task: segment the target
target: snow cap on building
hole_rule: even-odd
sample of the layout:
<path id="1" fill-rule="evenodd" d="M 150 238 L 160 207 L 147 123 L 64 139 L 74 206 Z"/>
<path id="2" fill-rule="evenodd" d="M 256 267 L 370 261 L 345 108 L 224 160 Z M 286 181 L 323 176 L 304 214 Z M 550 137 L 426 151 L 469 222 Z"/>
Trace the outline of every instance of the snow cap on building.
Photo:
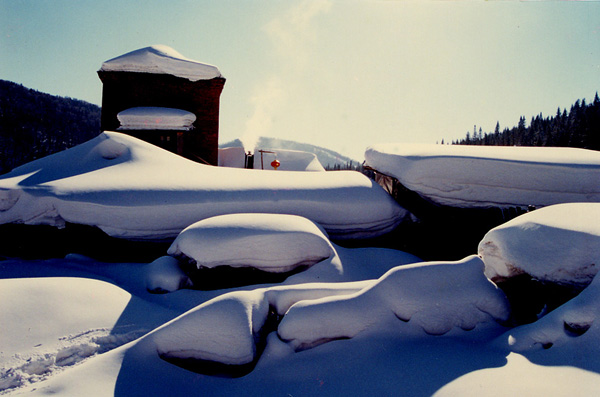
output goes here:
<path id="1" fill-rule="evenodd" d="M 165 45 L 154 45 L 133 51 L 109 60 L 102 64 L 101 71 L 116 71 L 161 74 L 167 74 L 188 79 L 192 81 L 205 80 L 209 80 L 215 78 L 223 77 L 217 67 L 186 58 L 174 49 Z"/>

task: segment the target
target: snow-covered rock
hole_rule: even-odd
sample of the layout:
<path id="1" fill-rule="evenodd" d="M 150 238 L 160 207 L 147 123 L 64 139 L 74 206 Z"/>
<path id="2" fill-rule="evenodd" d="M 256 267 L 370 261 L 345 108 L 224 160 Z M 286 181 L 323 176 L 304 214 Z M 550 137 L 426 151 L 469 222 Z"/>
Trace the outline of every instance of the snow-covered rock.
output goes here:
<path id="1" fill-rule="evenodd" d="M 280 214 L 230 214 L 210 218 L 200 221 L 188 227 L 181 232 L 168 250 L 168 254 L 177 257 L 183 256 L 193 260 L 198 267 L 214 268 L 219 266 L 240 267 L 252 267 L 263 271 L 279 273 L 288 272 L 300 266 L 309 267 L 333 255 L 334 250 L 324 232 L 313 222 L 300 216 Z"/>
<path id="2" fill-rule="evenodd" d="M 582 149 L 550 147 L 508 147 L 445 145 L 402 144 L 380 144 L 368 148 L 365 154 L 366 164 L 380 172 L 395 178 L 405 187 L 438 204 L 460 207 L 477 207 L 544 206 L 568 202 L 600 202 L 600 152 Z"/>
<path id="3" fill-rule="evenodd" d="M 281 322 L 277 331 L 280 338 L 289 343 L 297 350 L 305 349 L 332 340 L 352 338 L 363 332 L 384 327 L 386 323 L 400 321 L 432 335 L 443 335 L 455 327 L 470 331 L 480 323 L 508 320 L 510 313 L 508 302 L 504 294 L 483 275 L 484 266 L 482 261 L 475 255 L 456 262 L 432 262 L 403 266 L 392 269 L 371 286 L 353 295 L 329 298 L 307 302 L 299 302 L 291 307 Z"/>
<path id="4" fill-rule="evenodd" d="M 520 216 L 489 231 L 480 242 L 478 251 L 486 266 L 485 274 L 490 278 L 509 278 L 525 273 L 541 281 L 565 285 L 582 286 L 589 284 L 598 271 L 600 264 L 600 203 L 569 203 L 546 207 Z"/>
<path id="5" fill-rule="evenodd" d="M 165 45 L 154 45 L 130 52 L 104 62 L 101 67 L 101 71 L 131 72 L 161 74 L 167 74 L 188 79 L 192 81 L 203 80 L 208 80 L 213 78 L 223 77 L 217 67 L 186 58 L 174 49 Z"/>
<path id="6" fill-rule="evenodd" d="M 182 288 L 191 287 L 192 283 L 188 276 L 183 271 L 179 266 L 179 261 L 171 256 L 164 256 L 157 259 L 148 265 L 146 271 L 146 289 L 151 292 L 158 293 L 173 292 Z"/>
<path id="7" fill-rule="evenodd" d="M 312 300 L 327 296 L 354 293 L 369 284 L 369 282 L 332 284 L 311 284 L 292 287 L 276 287 L 251 291 L 236 291 L 219 296 L 185 313 L 154 332 L 151 337 L 161 358 L 187 368 L 200 372 L 211 372 L 215 371 L 237 375 L 246 373 L 256 361 L 265 343 L 267 334 L 276 326 L 277 316 L 283 315 L 291 305 L 301 300 Z"/>
<path id="8" fill-rule="evenodd" d="M 525 325 L 512 330 L 500 338 L 499 343 L 507 345 L 513 351 L 521 353 L 539 351 L 543 349 L 557 350 L 564 349 L 594 349 L 597 355 L 600 351 L 594 341 L 600 338 L 600 277 L 595 277 L 591 283 L 580 294 L 534 323 Z M 557 354 L 563 354 L 558 350 Z"/>
<path id="9" fill-rule="evenodd" d="M 215 362 L 230 365 L 245 365 L 254 361 L 256 353 L 255 337 L 263 326 L 268 314 L 269 309 L 268 302 L 261 299 L 262 295 L 251 292 L 238 292 L 221 296 L 202 305 L 183 315 L 169 324 L 153 335 L 159 355 L 168 360 L 193 360 Z"/>
<path id="10" fill-rule="evenodd" d="M 15 169 L 0 179 L 0 223 L 46 224 L 61 227 L 67 222 L 97 226 L 111 236 L 118 237 L 156 240 L 175 237 L 186 227 L 200 220 L 214 216 L 235 213 L 277 213 L 303 216 L 321 225 L 332 238 L 352 238 L 377 236 L 393 230 L 408 214 L 382 188 L 360 173 L 350 171 L 333 173 L 271 172 L 208 166 L 196 163 L 130 136 L 114 132 L 104 132 L 92 140 L 62 152 L 29 163 Z"/>
<path id="11" fill-rule="evenodd" d="M 118 131 L 125 130 L 191 130 L 196 117 L 193 113 L 179 109 L 159 107 L 133 107 L 117 113 L 117 117 L 121 125 Z"/>

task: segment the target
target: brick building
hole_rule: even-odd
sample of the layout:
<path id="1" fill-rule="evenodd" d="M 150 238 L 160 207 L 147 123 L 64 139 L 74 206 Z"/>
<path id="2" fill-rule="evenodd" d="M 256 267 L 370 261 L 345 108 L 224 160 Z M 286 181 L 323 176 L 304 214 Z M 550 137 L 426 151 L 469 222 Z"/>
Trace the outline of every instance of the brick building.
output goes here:
<path id="1" fill-rule="evenodd" d="M 226 80 L 216 67 L 188 59 L 169 47 L 165 46 L 151 46 L 131 52 L 104 62 L 98 74 L 103 84 L 101 130 L 121 131 L 162 147 L 192 160 L 214 165 L 218 165 L 218 141 L 220 96 Z M 189 125 L 173 123 L 173 118 L 166 122 L 169 115 L 176 115 L 178 111 L 183 115 L 192 113 L 196 119 Z M 147 116 L 146 121 L 132 125 L 123 125 L 124 115 L 135 114 L 141 117 Z"/>

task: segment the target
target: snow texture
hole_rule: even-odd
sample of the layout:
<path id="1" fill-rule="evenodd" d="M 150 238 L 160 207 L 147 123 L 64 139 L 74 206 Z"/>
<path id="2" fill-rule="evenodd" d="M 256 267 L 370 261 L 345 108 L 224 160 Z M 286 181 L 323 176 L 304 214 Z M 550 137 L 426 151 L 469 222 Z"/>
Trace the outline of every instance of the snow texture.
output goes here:
<path id="1" fill-rule="evenodd" d="M 475 255 L 458 262 L 434 262 L 410 265 L 394 268 L 380 278 L 376 283 L 354 295 L 308 302 L 301 302 L 291 307 L 283 319 L 278 329 L 278 336 L 289 343 L 297 350 L 309 348 L 327 341 L 352 338 L 369 329 L 376 328 L 389 319 L 396 319 L 422 329 L 426 334 L 441 335 L 456 327 L 466 330 L 473 330 L 479 323 L 508 320 L 510 313 L 508 302 L 502 292 L 483 275 L 484 263 Z"/>
<path id="2" fill-rule="evenodd" d="M 391 231 L 408 215 L 381 187 L 360 173 L 349 171 L 314 173 L 265 172 L 261 171 L 208 166 L 196 163 L 130 136 L 115 132 L 104 132 L 92 140 L 62 152 L 29 163 L 15 169 L 0 179 L 0 223 L 46 224 L 61 227 L 67 222 L 97 226 L 111 236 L 155 240 L 174 238 L 186 227 L 200 220 L 214 216 L 235 213 L 277 213 L 303 216 L 321 225 L 332 238 L 372 237 Z"/>
<path id="3" fill-rule="evenodd" d="M 131 72 L 161 74 L 166 74 L 188 79 L 192 81 L 205 80 L 221 77 L 223 77 L 217 67 L 186 58 L 175 50 L 165 45 L 154 45 L 130 52 L 104 62 L 101 67 L 100 71 L 121 72 Z"/>
<path id="4" fill-rule="evenodd" d="M 520 216 L 489 231 L 480 242 L 478 251 L 486 266 L 486 275 L 491 278 L 508 278 L 525 273 L 541 281 L 550 282 L 567 285 L 582 286 L 589 284 L 598 271 L 600 263 L 600 203 L 569 203 L 546 207 Z"/>
<path id="5" fill-rule="evenodd" d="M 123 327 L 114 326 L 132 296 L 125 291 L 109 283 L 82 278 L 53 277 L 46 278 L 0 279 L 0 322 L 2 329 L 0 341 L 0 391 L 40 381 L 88 358 L 115 348 L 139 337 L 147 331 L 139 328 Z"/>
<path id="6" fill-rule="evenodd" d="M 159 107 L 135 107 L 119 112 L 117 117 L 121 125 L 118 131 L 127 130 L 182 130 L 186 131 L 192 129 L 196 117 L 193 113 L 179 109 Z"/>
<path id="7" fill-rule="evenodd" d="M 454 145 L 394 144 L 380 144 L 368 148 L 365 154 L 366 164 L 380 172 L 395 178 L 407 188 L 438 204 L 461 207 L 475 207 L 544 206 L 568 202 L 600 202 L 600 152 L 582 149 L 549 147 L 497 147 Z"/>
<path id="8" fill-rule="evenodd" d="M 333 255 L 333 249 L 322 229 L 308 219 L 299 216 L 279 214 L 230 214 L 202 220 L 188 227 L 181 232 L 168 250 L 168 254 L 177 257 L 183 256 L 193 259 L 198 267 L 214 268 L 218 266 L 241 267 L 250 267 L 269 272 L 288 272 L 299 266 L 311 266 Z"/>

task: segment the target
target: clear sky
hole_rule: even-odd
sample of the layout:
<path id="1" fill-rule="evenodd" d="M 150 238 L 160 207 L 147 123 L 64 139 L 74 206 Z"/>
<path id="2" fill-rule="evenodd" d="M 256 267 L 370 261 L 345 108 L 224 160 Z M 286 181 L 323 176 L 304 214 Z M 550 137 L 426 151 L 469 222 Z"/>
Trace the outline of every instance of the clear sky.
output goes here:
<path id="1" fill-rule="evenodd" d="M 432 1 L 349 1 L 311 0 L 303 1 L 230 0 L 212 1 L 184 0 L 127 1 L 107 0 L 0 0 L 0 77 L 48 93 L 101 103 L 101 84 L 96 72 L 105 60 L 154 44 L 167 44 L 188 58 L 218 66 L 227 81 L 221 97 L 220 142 L 261 135 L 317 144 L 361 160 L 366 146 L 386 142 L 432 142 L 461 138 L 476 125 L 492 132 L 498 120 L 502 128 L 517 125 L 520 116 L 550 115 L 580 99 L 591 100 L 600 88 L 600 2 Z"/>

